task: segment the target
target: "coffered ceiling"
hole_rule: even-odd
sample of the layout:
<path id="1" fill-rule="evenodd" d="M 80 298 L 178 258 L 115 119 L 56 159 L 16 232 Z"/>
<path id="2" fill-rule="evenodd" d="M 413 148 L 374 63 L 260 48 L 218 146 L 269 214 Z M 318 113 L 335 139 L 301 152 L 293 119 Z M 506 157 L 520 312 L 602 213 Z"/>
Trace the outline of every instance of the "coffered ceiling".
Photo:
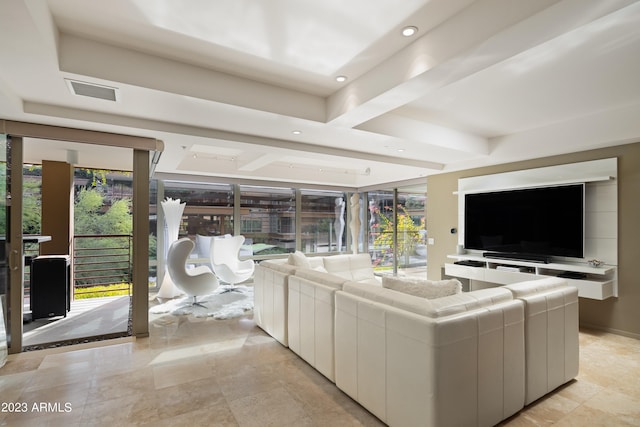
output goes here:
<path id="1" fill-rule="evenodd" d="M 443 171 L 515 161 L 640 141 L 640 2 L 627 0 L 352 0 L 192 1 L 149 0 L 0 0 L 0 118 L 152 137 L 163 140 L 166 145 L 155 172 L 356 187 L 419 179 Z M 81 166 L 123 169 L 131 168 L 131 159 L 120 152 L 50 140 L 28 142 L 24 160 L 32 163 L 74 151 Z M 413 37 L 404 37 L 400 32 L 407 25 L 419 29 Z"/>

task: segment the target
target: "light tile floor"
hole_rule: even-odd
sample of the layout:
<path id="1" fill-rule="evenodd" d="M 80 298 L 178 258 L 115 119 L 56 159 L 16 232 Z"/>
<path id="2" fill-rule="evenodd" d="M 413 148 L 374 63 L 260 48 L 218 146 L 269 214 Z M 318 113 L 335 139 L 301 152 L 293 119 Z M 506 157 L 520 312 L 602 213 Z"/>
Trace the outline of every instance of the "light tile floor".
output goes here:
<path id="1" fill-rule="evenodd" d="M 151 319 L 149 338 L 139 339 L 127 338 L 12 355 L 0 372 L 0 425 L 19 426 L 124 426 L 128 425 L 177 426 L 380 426 L 380 422 L 294 354 L 260 330 L 249 315 L 239 319 L 219 320 L 164 316 Z M 500 425 L 509 426 L 640 426 L 640 340 L 583 329 L 580 334 L 581 366 L 578 378 L 555 392 L 529 406 Z"/>

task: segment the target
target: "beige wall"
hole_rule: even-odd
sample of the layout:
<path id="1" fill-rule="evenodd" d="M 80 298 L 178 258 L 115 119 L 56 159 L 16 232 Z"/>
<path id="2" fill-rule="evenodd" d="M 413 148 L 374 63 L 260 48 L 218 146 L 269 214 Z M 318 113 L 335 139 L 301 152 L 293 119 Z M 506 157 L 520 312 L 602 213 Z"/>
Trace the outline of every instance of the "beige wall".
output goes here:
<path id="1" fill-rule="evenodd" d="M 618 209 L 619 213 L 618 226 L 618 275 L 619 297 L 601 301 L 580 298 L 580 321 L 581 325 L 610 331 L 640 338 L 640 142 L 613 147 L 502 165 L 460 171 L 429 176 L 427 181 L 428 191 L 427 218 L 428 236 L 436 241 L 428 250 L 428 277 L 433 280 L 440 279 L 443 266 L 449 261 L 446 255 L 455 253 L 458 235 L 450 233 L 451 228 L 458 227 L 457 221 L 458 215 L 457 196 L 452 193 L 457 190 L 457 180 L 461 178 L 584 161 L 614 157 L 618 157 Z"/>

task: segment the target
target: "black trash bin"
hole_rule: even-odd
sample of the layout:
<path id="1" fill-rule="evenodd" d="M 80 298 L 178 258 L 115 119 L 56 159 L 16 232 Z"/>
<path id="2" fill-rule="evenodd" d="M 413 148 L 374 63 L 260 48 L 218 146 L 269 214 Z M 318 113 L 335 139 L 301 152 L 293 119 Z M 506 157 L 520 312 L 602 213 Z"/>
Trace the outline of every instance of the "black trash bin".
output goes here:
<path id="1" fill-rule="evenodd" d="M 67 255 L 45 255 L 34 258 L 31 265 L 31 292 L 30 299 L 31 303 L 32 319 L 45 318 L 56 316 L 66 316 L 70 308 L 70 257 Z"/>

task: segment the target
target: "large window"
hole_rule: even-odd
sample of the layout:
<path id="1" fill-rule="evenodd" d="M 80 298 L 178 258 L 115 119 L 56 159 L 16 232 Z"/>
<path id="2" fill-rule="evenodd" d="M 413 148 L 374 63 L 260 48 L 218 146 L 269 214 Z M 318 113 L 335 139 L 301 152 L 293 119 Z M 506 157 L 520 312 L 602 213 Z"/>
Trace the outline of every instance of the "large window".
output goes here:
<path id="1" fill-rule="evenodd" d="M 308 253 L 317 253 L 338 252 L 345 249 L 347 240 L 346 214 L 347 206 L 345 194 L 341 192 L 308 190 L 302 189 L 301 194 L 301 239 L 302 251 Z"/>
<path id="2" fill-rule="evenodd" d="M 392 273 L 398 269 L 404 274 L 426 274 L 426 251 L 425 194 L 388 191 L 372 191 L 365 193 L 355 193 L 326 189 L 298 189 L 285 187 L 164 181 L 158 188 L 162 199 L 170 197 L 186 203 L 180 230 L 180 237 L 188 236 L 196 241 L 196 250 L 199 251 L 197 236 L 216 236 L 228 234 L 242 234 L 246 238 L 242 253 L 257 260 L 289 253 L 298 250 L 308 254 L 352 253 L 355 242 L 358 252 L 369 252 L 376 270 L 381 273 Z M 152 222 L 156 210 L 151 206 Z"/>
<path id="3" fill-rule="evenodd" d="M 168 181 L 164 186 L 164 194 L 165 198 L 179 199 L 186 204 L 183 214 L 183 221 L 180 228 L 180 237 L 186 237 L 195 238 L 196 235 L 211 236 L 234 234 L 233 221 L 233 210 L 234 194 L 232 185 L 226 184 L 192 183 Z"/>
<path id="4" fill-rule="evenodd" d="M 241 226 L 240 233 L 246 237 L 245 244 L 252 246 L 253 255 L 258 256 L 291 252 L 295 251 L 296 245 L 295 212 L 295 192 L 292 188 L 245 186 L 240 186 L 240 222 Z"/>

